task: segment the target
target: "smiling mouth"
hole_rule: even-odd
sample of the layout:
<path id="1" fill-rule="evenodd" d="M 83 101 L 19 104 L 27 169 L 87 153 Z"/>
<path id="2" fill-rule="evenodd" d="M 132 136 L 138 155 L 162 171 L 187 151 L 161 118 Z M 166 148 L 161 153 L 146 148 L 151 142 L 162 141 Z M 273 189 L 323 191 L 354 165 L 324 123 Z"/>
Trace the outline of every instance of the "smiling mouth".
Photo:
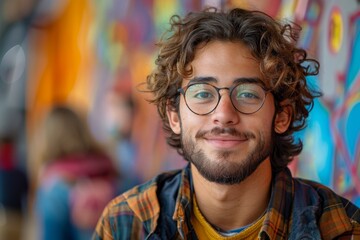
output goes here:
<path id="1" fill-rule="evenodd" d="M 228 138 L 220 137 L 204 137 L 205 141 L 211 145 L 217 148 L 221 148 L 222 149 L 227 148 L 231 148 L 238 147 L 242 144 L 243 144 L 249 140 L 248 138 L 238 138 L 232 137 Z"/>
<path id="2" fill-rule="evenodd" d="M 221 149 L 229 149 L 239 147 L 250 140 L 256 137 L 252 133 L 247 131 L 241 132 L 238 131 L 234 128 L 222 128 L 216 127 L 208 131 L 200 131 L 196 134 L 196 138 L 205 140 L 207 143 L 216 148 Z"/>

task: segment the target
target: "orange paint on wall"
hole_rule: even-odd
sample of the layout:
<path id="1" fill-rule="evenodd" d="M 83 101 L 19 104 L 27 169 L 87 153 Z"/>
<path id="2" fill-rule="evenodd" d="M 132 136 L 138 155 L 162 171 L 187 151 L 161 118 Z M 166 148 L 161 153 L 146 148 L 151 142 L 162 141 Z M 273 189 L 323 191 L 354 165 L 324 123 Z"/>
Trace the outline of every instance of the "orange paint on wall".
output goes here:
<path id="1" fill-rule="evenodd" d="M 43 114 L 53 105 L 65 103 L 73 106 L 85 112 L 89 110 L 91 104 L 92 94 L 92 79 L 94 75 L 94 60 L 92 43 L 93 39 L 91 35 L 92 7 L 88 0 L 79 0 L 73 1 L 69 0 L 55 18 L 50 14 L 49 18 L 36 19 L 36 21 L 31 27 L 29 31 L 28 64 L 28 81 L 26 101 L 28 111 L 27 116 L 27 130 L 28 142 L 29 162 L 35 161 L 36 156 L 37 146 L 34 146 L 32 139 L 36 136 L 36 132 L 41 126 Z"/>

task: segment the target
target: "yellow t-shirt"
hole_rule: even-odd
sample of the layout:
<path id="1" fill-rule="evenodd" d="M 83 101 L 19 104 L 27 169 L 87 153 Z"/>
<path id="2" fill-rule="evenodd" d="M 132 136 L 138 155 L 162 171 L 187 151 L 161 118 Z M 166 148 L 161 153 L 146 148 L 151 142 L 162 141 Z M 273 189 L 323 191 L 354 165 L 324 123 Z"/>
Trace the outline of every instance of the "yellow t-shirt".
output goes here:
<path id="1" fill-rule="evenodd" d="M 197 236 L 201 240 L 206 239 L 227 240 L 231 240 L 248 239 L 252 240 L 258 239 L 258 236 L 261 229 L 262 224 L 265 218 L 265 214 L 255 222 L 241 232 L 231 236 L 223 236 L 212 227 L 206 220 L 200 211 L 197 204 L 196 200 L 194 195 L 193 202 L 193 213 L 191 219 L 192 226 L 193 226 Z"/>

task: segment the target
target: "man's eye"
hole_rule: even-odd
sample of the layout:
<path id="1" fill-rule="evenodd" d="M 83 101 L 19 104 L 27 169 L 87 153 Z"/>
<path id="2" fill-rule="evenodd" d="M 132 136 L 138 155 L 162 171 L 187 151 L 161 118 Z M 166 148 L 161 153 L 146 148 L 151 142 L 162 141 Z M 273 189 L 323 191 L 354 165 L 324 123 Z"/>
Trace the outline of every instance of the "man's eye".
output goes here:
<path id="1" fill-rule="evenodd" d="M 212 93 L 207 91 L 200 91 L 202 92 L 198 92 L 193 94 L 193 98 L 204 99 L 208 99 L 213 97 Z"/>
<path id="2" fill-rule="evenodd" d="M 257 96 L 259 95 L 251 92 L 240 92 L 237 97 L 237 98 L 242 99 L 240 98 L 252 99 L 256 99 L 260 98 Z"/>

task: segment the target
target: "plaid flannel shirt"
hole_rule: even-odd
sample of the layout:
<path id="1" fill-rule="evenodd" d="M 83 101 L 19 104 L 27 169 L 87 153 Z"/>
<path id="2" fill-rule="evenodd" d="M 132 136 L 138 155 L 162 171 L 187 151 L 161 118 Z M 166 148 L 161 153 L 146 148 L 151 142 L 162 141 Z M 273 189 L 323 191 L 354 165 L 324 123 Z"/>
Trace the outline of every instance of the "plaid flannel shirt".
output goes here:
<path id="1" fill-rule="evenodd" d="M 148 182 L 132 189 L 119 196 L 109 203 L 99 221 L 93 236 L 93 240 L 132 239 L 197 239 L 196 234 L 191 226 L 190 217 L 192 213 L 192 191 L 190 167 L 188 166 L 181 171 L 179 170 L 161 174 Z M 360 239 L 360 212 L 358 208 L 347 200 L 337 195 L 327 187 L 315 182 L 293 178 L 289 170 L 285 170 L 273 176 L 272 191 L 266 217 L 259 235 L 259 239 Z"/>

